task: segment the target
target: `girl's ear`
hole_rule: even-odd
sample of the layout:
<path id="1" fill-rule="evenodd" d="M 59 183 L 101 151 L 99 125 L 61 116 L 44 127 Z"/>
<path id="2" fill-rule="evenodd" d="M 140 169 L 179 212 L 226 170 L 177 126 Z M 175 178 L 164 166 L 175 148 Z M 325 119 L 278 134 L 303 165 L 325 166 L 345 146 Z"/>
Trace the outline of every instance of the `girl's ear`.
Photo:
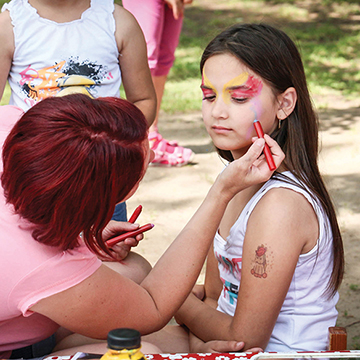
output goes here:
<path id="1" fill-rule="evenodd" d="M 279 120 L 283 120 L 287 118 L 293 111 L 295 107 L 297 100 L 297 95 L 296 91 L 294 87 L 290 87 L 287 89 L 281 94 L 278 97 L 279 108 L 277 112 L 277 117 Z"/>

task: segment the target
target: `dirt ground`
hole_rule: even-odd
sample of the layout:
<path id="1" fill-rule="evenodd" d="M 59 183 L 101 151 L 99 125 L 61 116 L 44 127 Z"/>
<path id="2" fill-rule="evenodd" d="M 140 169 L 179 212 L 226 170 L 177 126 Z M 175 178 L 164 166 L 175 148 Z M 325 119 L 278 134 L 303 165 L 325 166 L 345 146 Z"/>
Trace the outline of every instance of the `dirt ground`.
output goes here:
<path id="1" fill-rule="evenodd" d="M 127 203 L 129 215 L 140 203 L 143 207 L 143 211 L 138 220 L 139 224 L 154 223 L 155 227 L 146 234 L 145 238 L 136 250 L 154 264 L 181 230 L 196 210 L 219 172 L 223 166 L 215 151 L 202 123 L 201 113 L 180 115 L 161 115 L 159 123 L 162 135 L 168 139 L 175 139 L 182 145 L 191 148 L 196 154 L 192 164 L 179 168 L 150 167 L 137 192 Z M 340 293 L 338 326 L 345 326 L 348 330 L 348 349 L 360 349 L 360 267 L 359 263 L 360 251 L 360 188 L 360 101 L 349 102 L 334 98 L 326 100 L 327 104 L 337 104 L 319 112 L 321 128 L 320 136 L 322 147 L 320 158 L 321 169 L 337 209 L 345 247 L 346 265 L 346 272 Z M 198 281 L 202 283 L 204 274 L 201 274 Z M 325 100 L 318 98 L 318 103 Z"/>

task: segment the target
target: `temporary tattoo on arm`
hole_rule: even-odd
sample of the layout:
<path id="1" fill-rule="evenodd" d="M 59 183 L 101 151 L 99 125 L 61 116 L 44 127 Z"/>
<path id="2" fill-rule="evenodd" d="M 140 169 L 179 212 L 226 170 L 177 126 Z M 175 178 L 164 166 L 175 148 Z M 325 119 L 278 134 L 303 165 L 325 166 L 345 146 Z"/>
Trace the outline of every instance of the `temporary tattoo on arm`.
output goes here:
<path id="1" fill-rule="evenodd" d="M 251 270 L 251 274 L 259 278 L 266 278 L 267 276 L 266 268 L 267 268 L 266 256 L 267 248 L 263 244 L 259 246 L 255 252 L 255 256 L 253 268 Z"/>

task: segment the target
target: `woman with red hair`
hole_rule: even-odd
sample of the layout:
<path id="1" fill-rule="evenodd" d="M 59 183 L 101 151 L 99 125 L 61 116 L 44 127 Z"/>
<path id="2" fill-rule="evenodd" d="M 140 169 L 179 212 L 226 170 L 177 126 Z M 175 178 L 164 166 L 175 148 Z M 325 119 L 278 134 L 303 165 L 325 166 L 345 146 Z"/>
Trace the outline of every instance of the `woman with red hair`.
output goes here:
<path id="1" fill-rule="evenodd" d="M 21 110 L 11 106 L 0 107 L 0 140 L 3 144 L 0 204 L 0 271 L 2 275 L 0 321 L 0 357 L 5 358 L 30 358 L 44 356 L 53 351 L 55 343 L 53 334 L 61 327 L 93 339 L 105 339 L 111 329 L 122 327 L 135 328 L 143 334 L 154 332 L 166 324 L 189 294 L 198 276 L 227 203 L 239 191 L 252 184 L 266 181 L 272 174 L 261 154 L 264 144 L 264 139 L 258 139 L 244 157 L 230 164 L 215 182 L 200 208 L 151 271 L 145 271 L 141 279 L 134 281 L 104 265 L 98 258 L 105 255 L 116 258 L 116 249 L 109 249 L 106 240 L 124 231 L 133 230 L 137 225 L 110 221 L 115 205 L 129 198 L 136 190 L 153 156 L 147 140 L 147 123 L 141 111 L 128 101 L 117 98 L 103 98 L 93 99 L 85 95 L 75 94 L 62 97 L 47 98 L 34 106 L 21 116 Z M 275 141 L 266 138 L 278 167 L 284 155 Z M 138 259 L 133 270 L 141 273 L 144 261 Z M 105 352 L 105 344 L 96 344 L 98 353 Z M 143 344 L 144 352 L 160 351 Z M 95 350 L 90 345 L 82 350 Z M 78 350 L 73 348 L 66 353 L 70 354 Z"/>

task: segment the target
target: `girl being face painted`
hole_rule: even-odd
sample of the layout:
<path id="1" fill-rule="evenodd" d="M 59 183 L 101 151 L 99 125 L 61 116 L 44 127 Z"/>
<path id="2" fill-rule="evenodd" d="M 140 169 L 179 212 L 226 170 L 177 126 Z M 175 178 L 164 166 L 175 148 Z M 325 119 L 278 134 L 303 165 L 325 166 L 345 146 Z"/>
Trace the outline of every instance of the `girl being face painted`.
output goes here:
<path id="1" fill-rule="evenodd" d="M 217 148 L 231 151 L 235 159 L 241 157 L 247 150 L 252 143 L 252 137 L 257 136 L 252 122 L 256 119 L 260 121 L 265 133 L 270 133 L 277 127 L 277 123 L 276 115 L 279 108 L 279 104 L 270 87 L 257 75 L 247 68 L 235 57 L 229 54 L 220 54 L 213 56 L 206 60 L 203 71 L 202 78 L 203 103 L 202 108 L 203 119 L 207 130 Z"/>

